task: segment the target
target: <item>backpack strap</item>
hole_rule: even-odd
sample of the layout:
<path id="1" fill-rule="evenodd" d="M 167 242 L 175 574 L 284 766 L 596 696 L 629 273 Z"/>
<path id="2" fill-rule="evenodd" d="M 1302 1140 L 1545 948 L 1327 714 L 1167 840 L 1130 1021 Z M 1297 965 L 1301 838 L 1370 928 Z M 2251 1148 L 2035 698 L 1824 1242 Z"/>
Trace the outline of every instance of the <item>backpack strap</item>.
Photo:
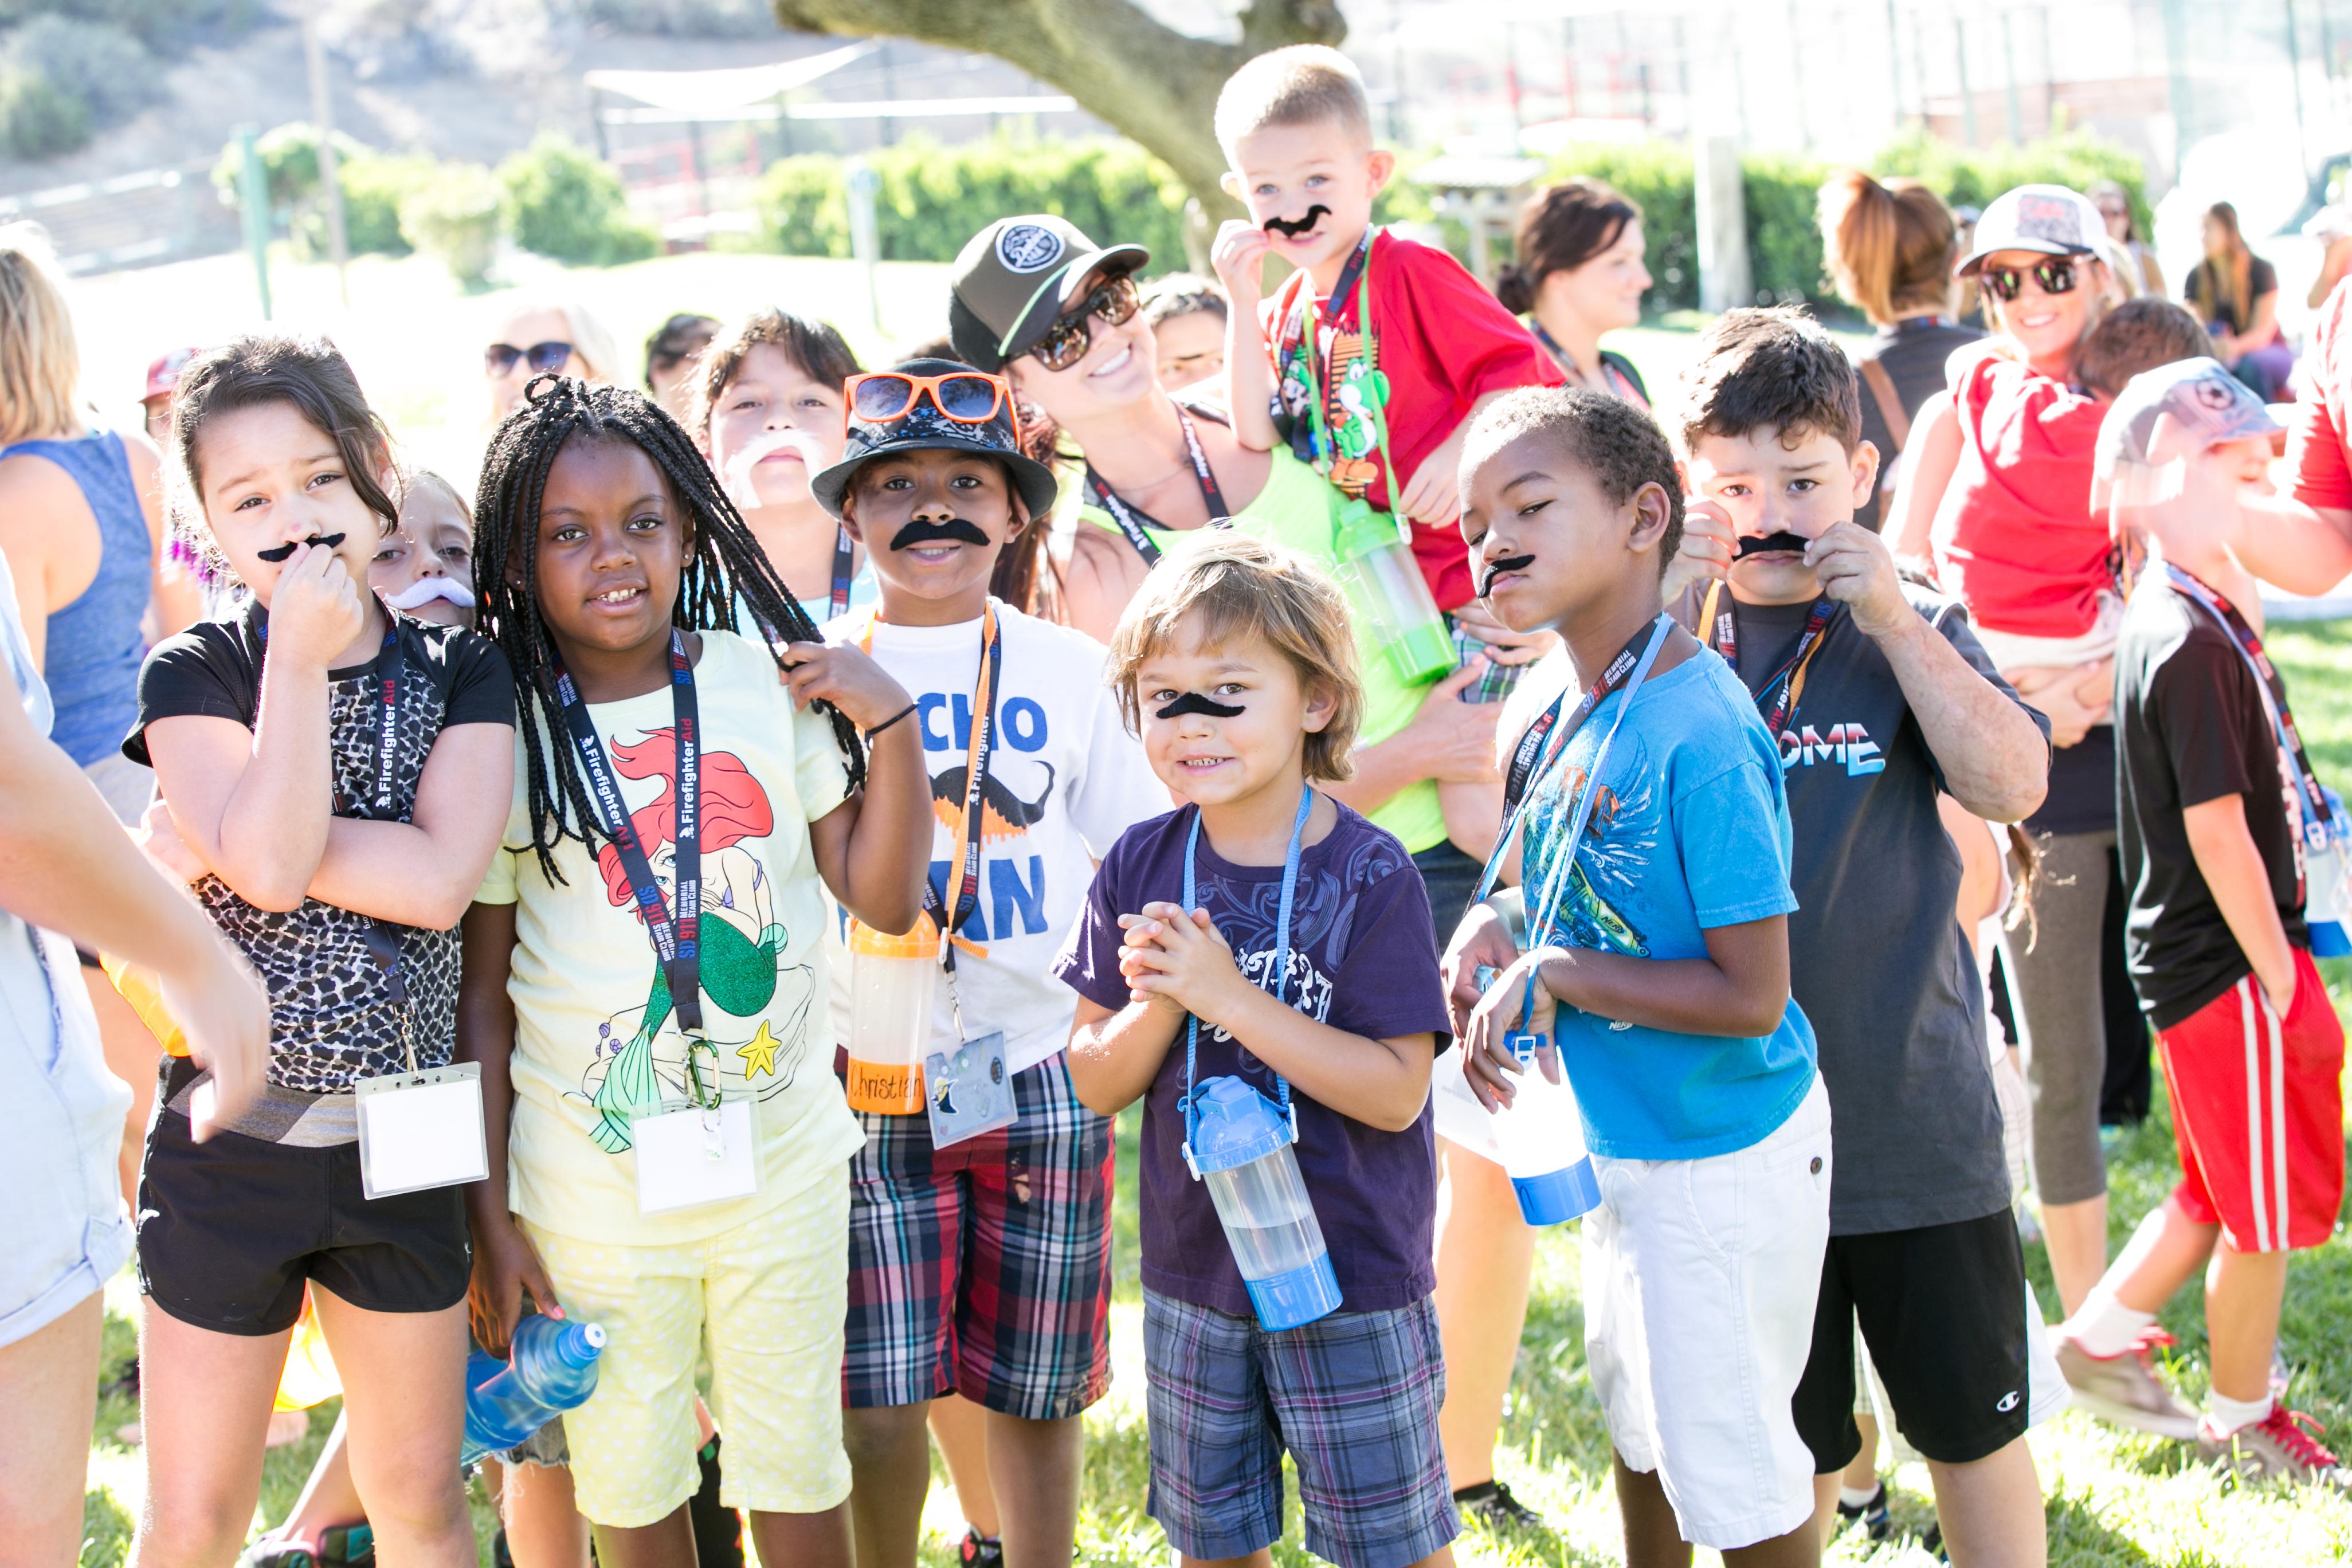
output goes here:
<path id="1" fill-rule="evenodd" d="M 1895 454 L 1899 455 L 1906 445 L 1911 420 L 1883 363 L 1874 357 L 1860 361 L 1857 366 L 1863 384 L 1868 389 L 1887 428 Z M 1892 494 L 1881 478 L 1876 498 L 1880 526 L 1884 530 Z"/>

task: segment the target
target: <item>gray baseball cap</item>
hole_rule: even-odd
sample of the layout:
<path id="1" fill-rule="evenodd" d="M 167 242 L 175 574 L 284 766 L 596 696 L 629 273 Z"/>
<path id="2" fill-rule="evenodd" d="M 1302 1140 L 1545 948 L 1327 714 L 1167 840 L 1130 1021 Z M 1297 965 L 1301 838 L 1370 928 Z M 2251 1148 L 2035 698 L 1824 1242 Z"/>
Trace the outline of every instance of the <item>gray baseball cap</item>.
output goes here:
<path id="1" fill-rule="evenodd" d="M 1974 277 L 1988 256 L 2003 251 L 2024 251 L 2056 256 L 2097 254 L 2099 240 L 2105 234 L 2103 216 L 2088 199 L 2074 190 L 2053 184 L 2028 184 L 2013 188 L 1995 199 L 1984 210 L 1974 228 L 1971 251 L 1956 268 L 1956 277 Z"/>
<path id="2" fill-rule="evenodd" d="M 1106 276 L 1137 271 L 1150 260 L 1148 248 L 1131 243 L 1100 247 L 1073 224 L 1057 216 L 1041 214 L 1009 216 L 990 224 L 968 242 L 955 261 L 950 288 L 950 336 L 960 358 L 976 368 L 992 373 L 1031 349 L 1056 318 L 1067 311 L 1089 284 Z"/>
<path id="3" fill-rule="evenodd" d="M 2151 463 L 2150 447 L 2160 417 L 2168 416 L 2200 449 L 2251 437 L 2267 439 L 2284 429 L 2258 395 L 2211 357 L 2198 357 L 2160 366 L 2134 376 L 2105 415 L 2096 443 L 2095 468 L 2099 475 L 2112 477 L 2120 465 Z"/>

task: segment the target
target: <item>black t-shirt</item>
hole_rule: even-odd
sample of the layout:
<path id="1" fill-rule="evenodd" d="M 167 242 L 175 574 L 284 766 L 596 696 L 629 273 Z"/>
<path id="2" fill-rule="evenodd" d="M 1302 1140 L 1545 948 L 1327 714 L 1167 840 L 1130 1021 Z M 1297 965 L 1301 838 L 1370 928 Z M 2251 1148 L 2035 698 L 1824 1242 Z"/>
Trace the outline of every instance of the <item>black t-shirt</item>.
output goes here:
<path id="1" fill-rule="evenodd" d="M 2260 256 L 2251 258 L 2245 315 L 2225 295 L 2208 300 L 2210 268 L 2201 264 L 2189 272 L 2184 289 L 2185 300 L 2202 315 L 2227 327 L 2233 333 L 2243 331 L 2253 302 L 2277 290 L 2275 268 Z"/>
<path id="2" fill-rule="evenodd" d="M 2154 1026 L 2168 1029 L 2230 988 L 2252 970 L 2191 855 L 2183 816 L 2184 809 L 2233 794 L 2242 795 L 2247 825 L 2268 872 L 2273 901 L 2290 943 L 2306 949 L 2310 942 L 2299 899 L 2300 851 L 2294 782 L 2286 771 L 2253 673 L 2231 636 L 2208 611 L 2153 572 L 2137 589 L 2126 613 L 2116 653 L 2116 698 L 2121 742 L 2117 788 L 2121 869 L 2131 897 L 2126 945 L 2133 982 Z"/>
<path id="3" fill-rule="evenodd" d="M 1990 1077 L 1981 985 L 1957 918 L 1961 862 L 1937 812 L 1942 776 L 1891 665 L 1840 606 L 1808 666 L 1805 687 L 1780 744 L 1793 837 L 1791 885 L 1801 906 L 1790 921 L 1792 994 L 1814 1026 L 1822 1076 L 1831 1098 L 1837 1155 L 1831 1214 L 1832 1234 L 1873 1233 L 1960 1222 L 2000 1211 L 2011 1201 L 1999 1110 Z M 1754 692 L 1790 657 L 1811 605 L 1736 605 L 1739 679 Z M 2015 699 L 1979 646 L 1958 602 L 1906 585 L 1912 605 L 1994 685 Z M 1676 617 L 1696 631 L 1703 590 L 1675 605 Z"/>
<path id="4" fill-rule="evenodd" d="M 2116 752 L 2115 726 L 2111 723 L 2092 726 L 2076 745 L 2053 749 L 2048 789 L 2043 804 L 2023 825 L 2034 834 L 2067 835 L 2105 833 L 2116 827 Z"/>
<path id="5" fill-rule="evenodd" d="M 372 918 L 308 898 L 292 911 L 262 910 L 245 901 L 216 877 L 207 875 L 194 889 L 203 907 L 261 973 L 271 996 L 272 1026 L 268 1082 L 278 1095 L 280 1115 L 293 1114 L 302 1097 L 346 1093 L 355 1079 L 399 1071 L 406 1064 L 397 1007 L 364 942 Z M 510 667 L 494 644 L 472 632 L 395 616 L 395 642 L 365 665 L 329 672 L 335 814 L 354 818 L 411 820 L 423 768 L 439 732 L 457 724 L 516 722 Z M 197 715 L 227 718 L 251 729 L 257 719 L 264 651 L 264 611 L 250 604 L 236 621 L 201 623 L 151 650 L 140 679 L 138 725 L 121 745 L 131 761 L 148 763 L 144 728 L 157 719 Z M 459 947 L 457 932 L 389 926 L 399 941 L 418 1066 L 443 1066 L 451 1053 Z M 383 676 L 395 656 L 400 661 L 390 812 L 374 808 Z M 258 1134 L 292 1131 L 286 1124 Z"/>
<path id="6" fill-rule="evenodd" d="M 1939 317 L 1919 317 L 1881 327 L 1871 342 L 1852 354 L 1856 363 L 1874 360 L 1886 371 L 1906 420 L 1915 418 L 1922 403 L 1947 386 L 1946 363 L 1954 350 L 1984 337 L 1982 330 Z M 1875 520 L 1878 490 L 1895 468 L 1897 454 L 1887 422 L 1867 382 L 1860 386 L 1863 438 L 1871 441 L 1880 456 L 1880 471 L 1871 496 L 1854 510 L 1868 524 Z"/>

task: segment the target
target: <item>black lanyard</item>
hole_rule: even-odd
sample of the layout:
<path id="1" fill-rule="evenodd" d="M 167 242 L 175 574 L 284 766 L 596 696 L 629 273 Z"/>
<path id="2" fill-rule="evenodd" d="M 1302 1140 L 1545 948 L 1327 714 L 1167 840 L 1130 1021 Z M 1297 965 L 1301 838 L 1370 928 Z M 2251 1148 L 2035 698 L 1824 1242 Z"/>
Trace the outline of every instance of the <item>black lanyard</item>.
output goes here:
<path id="1" fill-rule="evenodd" d="M 1149 568 L 1157 565 L 1164 552 L 1150 537 L 1147 526 L 1152 520 L 1128 505 L 1089 465 L 1086 478 L 1099 507 L 1112 519 Z M 1228 525 L 1231 515 L 1201 443 L 1192 418 L 1181 404 L 1175 405 L 1176 414 L 1202 497 L 1213 528 Z"/>
<path id="2" fill-rule="evenodd" d="M 2306 839 L 2314 848 L 2324 848 L 2333 815 L 2290 710 L 2284 681 L 2267 657 L 2258 634 L 2228 599 L 2183 569 L 2168 563 L 2175 586 L 2201 604 L 2229 631 L 2268 694 L 2276 732 L 2292 756 L 2297 776 L 2295 783 L 2307 804 Z"/>
<path id="3" fill-rule="evenodd" d="M 855 562 L 855 545 L 845 526 L 837 524 L 836 541 L 833 562 L 829 600 L 831 618 L 838 618 L 845 613 L 849 605 Z"/>
<path id="4" fill-rule="evenodd" d="M 667 978 L 681 1032 L 693 1043 L 703 1040 L 698 935 L 701 877 L 698 822 L 698 712 L 693 672 L 681 631 L 672 628 L 670 656 L 676 752 L 675 812 L 675 911 L 665 899 L 583 700 L 558 658 L 554 666 L 555 696 L 577 751 L 604 832 L 614 847 Z"/>
<path id="5" fill-rule="evenodd" d="M 1825 595 L 1815 601 L 1793 652 L 1753 694 L 1776 747 L 1794 716 L 1812 655 L 1817 652 L 1838 605 Z M 1722 596 L 1720 581 L 1710 584 L 1701 613 L 1701 632 L 1737 674 L 1738 668 L 1738 642 L 1735 601 Z M 1719 600 L 1723 606 L 1720 616 L 1715 612 Z M 1767 697 L 1773 699 L 1769 709 L 1765 707 Z"/>
<path id="6" fill-rule="evenodd" d="M 1297 276 L 1302 299 L 1285 312 L 1276 347 L 1276 403 L 1281 402 L 1279 390 L 1294 355 L 1303 353 L 1307 362 L 1306 380 L 1310 405 L 1305 459 L 1324 470 L 1335 456 L 1324 426 L 1330 391 L 1325 381 L 1319 331 L 1326 325 L 1309 278 L 1303 269 Z M 1338 278 L 1329 295 L 1335 314 L 1330 325 L 1336 332 L 1339 316 L 1366 270 L 1375 228 L 1370 226 Z M 1373 351 L 1368 294 L 1360 302 L 1358 330 L 1369 354 Z"/>

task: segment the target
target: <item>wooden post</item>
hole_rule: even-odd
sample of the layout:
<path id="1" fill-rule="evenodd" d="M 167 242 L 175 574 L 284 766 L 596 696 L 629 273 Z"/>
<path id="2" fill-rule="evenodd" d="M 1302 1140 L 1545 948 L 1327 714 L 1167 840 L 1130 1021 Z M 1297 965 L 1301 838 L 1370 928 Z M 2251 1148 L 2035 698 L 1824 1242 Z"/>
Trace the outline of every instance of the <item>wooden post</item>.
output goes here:
<path id="1" fill-rule="evenodd" d="M 1696 228 L 1701 310 L 1712 313 L 1755 302 L 1744 220 L 1744 190 L 1738 138 L 1717 132 L 1694 135 Z"/>
<path id="2" fill-rule="evenodd" d="M 347 309 L 350 303 L 348 286 L 348 241 L 334 133 L 332 108 L 323 50 L 315 16 L 306 13 L 301 26 L 316 132 L 318 165 L 326 218 L 331 258 L 337 271 L 341 301 Z"/>

